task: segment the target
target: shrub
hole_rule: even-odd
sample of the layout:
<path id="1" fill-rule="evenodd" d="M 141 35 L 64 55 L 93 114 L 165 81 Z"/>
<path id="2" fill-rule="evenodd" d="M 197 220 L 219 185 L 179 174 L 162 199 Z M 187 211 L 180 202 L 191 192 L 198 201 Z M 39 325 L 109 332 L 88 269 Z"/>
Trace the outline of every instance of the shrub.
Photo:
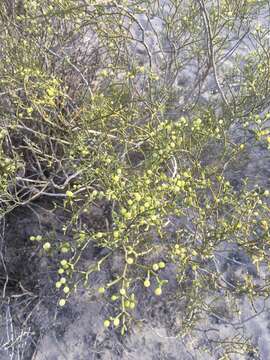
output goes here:
<path id="1" fill-rule="evenodd" d="M 4 29 L 1 34 L 1 112 L 0 135 L 1 213 L 2 218 L 16 207 L 30 204 L 40 198 L 53 199 L 56 208 L 69 212 L 68 222 L 63 223 L 64 241 L 50 238 L 46 232 L 32 237 L 56 263 L 58 304 L 63 307 L 81 283 L 91 288 L 113 304 L 112 311 L 104 321 L 105 328 L 115 327 L 124 334 L 138 314 L 141 292 L 148 292 L 158 297 L 174 297 L 183 303 L 181 334 L 190 332 L 204 315 L 212 313 L 210 299 L 226 297 L 236 301 L 246 294 L 252 303 L 257 297 L 269 297 L 268 277 L 257 278 L 248 274 L 234 281 L 227 280 L 221 267 L 230 249 L 241 249 L 255 265 L 259 274 L 269 268 L 269 191 L 261 184 L 256 184 L 252 178 L 241 179 L 241 187 L 234 187 L 230 165 L 241 163 L 251 141 L 267 148 L 270 144 L 268 126 L 270 114 L 267 110 L 269 99 L 269 31 L 265 25 L 254 25 L 260 15 L 267 10 L 268 1 L 239 0 L 214 2 L 201 0 L 189 2 L 171 1 L 160 7 L 158 1 L 129 2 L 56 0 L 39 2 L 27 0 L 1 4 L 1 19 Z M 108 281 L 97 286 L 91 276 L 101 271 L 109 272 L 112 260 L 117 255 L 119 260 L 117 270 Z M 94 265 L 81 260 L 85 251 L 92 243 L 100 250 Z M 102 224 L 88 224 L 94 206 L 103 206 Z M 246 38 L 256 44 L 250 52 L 242 44 Z M 173 277 L 177 285 L 171 294 L 169 281 Z M 224 349 L 223 359 L 229 358 L 230 350 Z M 239 351 L 248 353 L 244 344 Z"/>

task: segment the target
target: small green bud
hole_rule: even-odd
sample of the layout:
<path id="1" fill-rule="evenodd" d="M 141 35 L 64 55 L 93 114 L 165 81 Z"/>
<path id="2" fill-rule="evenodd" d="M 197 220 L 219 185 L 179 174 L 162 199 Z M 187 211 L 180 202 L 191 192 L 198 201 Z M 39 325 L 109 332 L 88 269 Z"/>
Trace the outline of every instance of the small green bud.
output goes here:
<path id="1" fill-rule="evenodd" d="M 68 264 L 67 260 L 64 259 L 60 261 L 60 264 L 63 266 L 67 266 Z"/>
<path id="2" fill-rule="evenodd" d="M 135 302 L 130 302 L 129 308 L 132 310 L 134 309 L 136 305 Z"/>
<path id="3" fill-rule="evenodd" d="M 148 288 L 148 286 L 149 288 L 151 284 L 149 279 L 145 279 L 144 283 L 144 287 Z"/>
<path id="4" fill-rule="evenodd" d="M 141 196 L 139 193 L 135 193 L 134 195 L 137 202 L 141 200 L 142 197 Z"/>
<path id="5" fill-rule="evenodd" d="M 43 244 L 43 248 L 45 251 L 49 251 L 51 247 L 51 244 L 48 242 L 47 242 Z"/>
<path id="6" fill-rule="evenodd" d="M 70 198 L 72 198 L 74 195 L 75 194 L 71 191 L 69 189 L 66 193 L 66 196 Z"/>
<path id="7" fill-rule="evenodd" d="M 110 320 L 106 319 L 103 323 L 104 327 L 107 328 L 110 326 Z"/>
<path id="8" fill-rule="evenodd" d="M 100 287 L 98 290 L 99 294 L 104 294 L 105 292 L 105 288 L 104 287 Z"/>
<path id="9" fill-rule="evenodd" d="M 66 303 L 66 300 L 64 299 L 60 299 L 59 302 L 59 306 L 63 307 Z"/>
<path id="10" fill-rule="evenodd" d="M 164 265 L 166 264 L 162 261 L 158 263 L 158 265 L 160 269 L 164 269 L 166 265 Z"/>
<path id="11" fill-rule="evenodd" d="M 126 290 L 123 288 L 122 287 L 119 291 L 119 293 L 123 296 L 127 295 L 126 294 Z"/>
<path id="12" fill-rule="evenodd" d="M 162 294 L 162 290 L 159 286 L 158 288 L 156 288 L 154 292 L 156 296 L 160 296 Z"/>
<path id="13" fill-rule="evenodd" d="M 134 259 L 132 257 L 128 257 L 126 261 L 129 265 L 133 264 L 134 263 Z"/>

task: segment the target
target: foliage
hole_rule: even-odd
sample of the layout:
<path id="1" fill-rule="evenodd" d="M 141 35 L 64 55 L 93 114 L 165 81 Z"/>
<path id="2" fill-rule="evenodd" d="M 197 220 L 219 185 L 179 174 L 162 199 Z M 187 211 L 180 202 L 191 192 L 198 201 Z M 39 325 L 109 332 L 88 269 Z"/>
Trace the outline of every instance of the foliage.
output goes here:
<path id="1" fill-rule="evenodd" d="M 269 191 L 249 178 L 243 180 L 239 190 L 229 180 L 230 164 L 240 162 L 251 139 L 264 146 L 270 146 L 269 129 L 269 31 L 266 25 L 256 24 L 259 14 L 267 12 L 268 1 L 235 0 L 231 1 L 194 1 L 170 0 L 161 5 L 159 1 L 84 1 L 66 0 L 1 2 L 1 66 L 0 175 L 1 217 L 5 216 L 16 207 L 29 205 L 41 197 L 53 200 L 56 208 L 64 208 L 70 215 L 63 227 L 64 241 L 53 239 L 46 233 L 35 234 L 29 239 L 56 261 L 58 304 L 62 307 L 82 283 L 114 305 L 103 326 L 119 328 L 123 335 L 138 312 L 141 292 L 150 292 L 157 296 L 172 296 L 183 304 L 181 335 L 192 330 L 204 314 L 211 314 L 210 298 L 225 297 L 239 299 L 246 294 L 252 303 L 257 297 L 269 297 L 269 277 L 259 279 L 247 274 L 234 283 L 225 279 L 221 264 L 231 246 L 242 249 L 256 267 L 259 274 L 269 268 Z M 96 272 L 109 271 L 112 258 L 117 255 L 120 260 L 117 274 L 97 289 L 92 277 Z M 93 206 L 106 206 L 102 226 L 89 225 L 87 218 Z M 80 260 L 91 243 L 102 250 L 94 265 Z M 239 50 L 247 38 L 257 45 L 247 53 Z M 168 282 L 173 276 L 178 287 L 170 294 Z M 195 73 L 188 85 L 183 80 L 193 69 Z M 229 358 L 231 349 L 225 348 L 221 356 Z M 239 351 L 245 355 L 249 350 L 243 345 Z M 239 142 L 233 136 L 238 130 L 241 135 Z M 226 66 L 232 59 L 234 66 Z"/>

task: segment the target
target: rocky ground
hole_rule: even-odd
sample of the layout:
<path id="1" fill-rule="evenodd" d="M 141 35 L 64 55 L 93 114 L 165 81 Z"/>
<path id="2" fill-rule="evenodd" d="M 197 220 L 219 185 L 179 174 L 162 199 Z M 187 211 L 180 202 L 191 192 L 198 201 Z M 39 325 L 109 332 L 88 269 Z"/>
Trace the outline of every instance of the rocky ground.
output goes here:
<path id="1" fill-rule="evenodd" d="M 131 332 L 123 338 L 113 331 L 106 330 L 103 325 L 104 318 L 108 312 L 108 305 L 102 301 L 95 290 L 106 275 L 105 273 L 96 278 L 89 289 L 79 289 L 63 309 L 56 307 L 53 265 L 46 257 L 36 257 L 37 248 L 24 246 L 32 231 L 40 226 L 44 229 L 57 231 L 59 218 L 52 219 L 50 212 L 39 209 L 39 218 L 29 209 L 20 209 L 9 217 L 6 227 L 6 238 L 9 242 L 6 259 L 9 264 L 9 281 L 5 289 L 6 295 L 1 307 L 1 346 L 0 359 L 64 360 L 107 359 L 117 360 L 123 359 L 198 360 L 208 360 L 218 358 L 214 354 L 219 352 L 218 340 L 235 337 L 234 339 L 250 338 L 253 345 L 257 347 L 259 354 L 251 353 L 243 357 L 234 355 L 233 359 L 256 359 L 265 360 L 270 357 L 270 301 L 259 300 L 252 306 L 244 297 L 241 301 L 241 313 L 238 318 L 233 317 L 228 303 L 220 299 L 215 302 L 214 314 L 198 324 L 197 330 L 190 336 L 182 337 L 180 323 L 181 306 L 173 297 L 175 284 L 171 277 L 172 269 L 168 266 L 165 276 L 171 281 L 165 295 L 158 299 L 142 292 L 140 306 L 136 314 L 142 321 L 134 325 Z M 232 250 L 223 261 L 223 271 L 227 279 L 231 281 L 245 273 L 257 273 L 255 269 L 243 252 Z M 89 264 L 93 255 L 90 250 L 85 256 Z M 208 354 L 207 349 L 212 349 L 212 355 Z M 42 224 L 38 223 L 42 218 Z"/>

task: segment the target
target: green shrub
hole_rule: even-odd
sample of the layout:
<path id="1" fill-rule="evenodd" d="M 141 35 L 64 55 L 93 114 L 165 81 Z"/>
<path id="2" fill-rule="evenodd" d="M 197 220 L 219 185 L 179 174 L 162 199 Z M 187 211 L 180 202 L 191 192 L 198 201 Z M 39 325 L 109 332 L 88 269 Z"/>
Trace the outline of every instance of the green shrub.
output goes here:
<path id="1" fill-rule="evenodd" d="M 256 267 L 259 274 L 269 268 L 269 191 L 251 178 L 243 179 L 240 190 L 230 180 L 230 164 L 241 163 L 251 139 L 270 147 L 268 125 L 270 114 L 267 110 L 269 95 L 269 30 L 260 26 L 253 28 L 253 23 L 269 2 L 241 0 L 213 2 L 200 0 L 191 2 L 169 1 L 168 6 L 160 7 L 156 1 L 128 2 L 55 0 L 14 2 L 12 13 L 5 3 L 1 4 L 1 20 L 4 27 L 0 40 L 2 53 L 1 66 L 0 174 L 1 178 L 0 193 L 2 217 L 16 207 L 31 203 L 40 198 L 54 199 L 56 208 L 64 208 L 70 215 L 63 227 L 64 241 L 51 239 L 47 234 L 34 234 L 30 240 L 42 245 L 44 251 L 58 263 L 55 269 L 59 276 L 56 283 L 59 305 L 63 307 L 79 285 L 85 285 L 113 304 L 112 312 L 104 322 L 105 328 L 114 327 L 125 333 L 136 314 L 142 292 L 148 292 L 158 297 L 173 296 L 184 303 L 181 328 L 181 334 L 189 333 L 203 315 L 211 314 L 210 297 L 232 297 L 235 301 L 246 293 L 250 300 L 269 295 L 269 281 L 246 275 L 234 282 L 227 281 L 220 267 L 221 259 L 232 246 L 244 251 Z M 102 226 L 89 226 L 84 219 L 93 207 L 100 204 L 108 206 Z M 109 281 L 96 286 L 92 274 L 109 270 L 111 259 L 118 255 L 118 268 Z M 154 17 L 162 22 L 163 30 L 151 28 L 158 50 L 149 47 L 149 31 L 143 30 L 141 16 L 149 20 Z M 92 265 L 80 260 L 90 244 L 106 251 Z M 249 33 L 257 45 L 252 52 L 243 54 L 238 50 Z M 180 80 L 195 67 L 198 71 L 187 86 L 182 86 Z M 177 284 L 172 295 L 169 290 L 168 267 Z M 239 40 L 231 49 L 233 34 L 239 34 Z M 210 86 L 214 86 L 214 94 L 209 95 Z M 233 58 L 233 66 L 224 66 Z M 243 346 L 240 350 L 245 354 L 248 350 Z M 233 133 L 240 133 L 236 141 Z M 231 353 L 226 350 L 223 359 Z"/>

